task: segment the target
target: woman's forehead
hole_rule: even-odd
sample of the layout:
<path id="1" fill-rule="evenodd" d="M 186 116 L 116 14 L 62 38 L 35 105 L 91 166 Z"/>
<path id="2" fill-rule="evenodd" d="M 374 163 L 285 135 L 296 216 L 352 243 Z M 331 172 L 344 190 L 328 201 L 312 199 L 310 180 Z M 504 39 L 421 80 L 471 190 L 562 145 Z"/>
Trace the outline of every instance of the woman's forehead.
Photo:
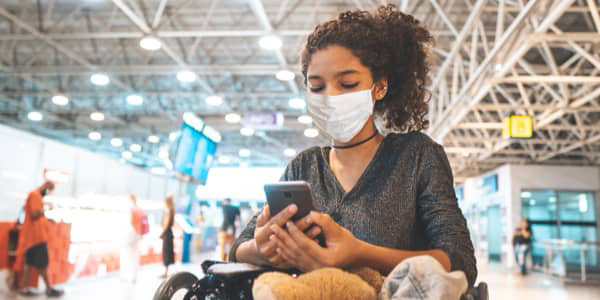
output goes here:
<path id="1" fill-rule="evenodd" d="M 359 58 L 353 54 L 350 50 L 344 47 L 335 45 L 316 51 L 312 56 L 307 71 L 308 75 L 329 76 L 334 76 L 341 72 L 351 70 L 358 71 L 358 73 L 363 73 L 367 68 L 361 63 Z"/>

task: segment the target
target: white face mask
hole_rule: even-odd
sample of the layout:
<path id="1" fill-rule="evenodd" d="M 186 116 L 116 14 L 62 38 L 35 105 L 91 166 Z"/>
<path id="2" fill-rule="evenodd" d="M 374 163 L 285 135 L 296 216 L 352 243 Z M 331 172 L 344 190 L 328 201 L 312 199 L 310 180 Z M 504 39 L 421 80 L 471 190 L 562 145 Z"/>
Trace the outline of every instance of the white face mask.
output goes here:
<path id="1" fill-rule="evenodd" d="M 371 89 L 357 92 L 349 93 L 336 96 L 330 96 L 312 93 L 308 92 L 307 103 L 307 108 L 317 128 L 318 128 L 331 138 L 337 141 L 344 143 L 348 142 L 358 134 L 365 124 L 373 112 L 373 102 L 371 93 Z"/>

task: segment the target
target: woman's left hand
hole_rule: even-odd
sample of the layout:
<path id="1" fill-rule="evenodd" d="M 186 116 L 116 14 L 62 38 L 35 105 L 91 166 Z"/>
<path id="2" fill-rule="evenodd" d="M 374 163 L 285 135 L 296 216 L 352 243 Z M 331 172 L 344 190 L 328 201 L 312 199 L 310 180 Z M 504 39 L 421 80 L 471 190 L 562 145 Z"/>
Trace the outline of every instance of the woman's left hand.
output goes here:
<path id="1" fill-rule="evenodd" d="M 277 252 L 291 265 L 305 272 L 324 267 L 347 267 L 355 264 L 362 245 L 361 241 L 354 237 L 352 233 L 335 222 L 329 215 L 312 211 L 310 214 L 296 223 L 290 222 L 286 223 L 287 231 L 274 224 L 271 228 L 274 234 L 270 237 L 277 242 Z M 303 232 L 299 228 L 305 228 L 314 223 L 320 227 L 325 236 L 326 244 L 325 248 L 320 246 L 316 241 L 311 239 Z"/>

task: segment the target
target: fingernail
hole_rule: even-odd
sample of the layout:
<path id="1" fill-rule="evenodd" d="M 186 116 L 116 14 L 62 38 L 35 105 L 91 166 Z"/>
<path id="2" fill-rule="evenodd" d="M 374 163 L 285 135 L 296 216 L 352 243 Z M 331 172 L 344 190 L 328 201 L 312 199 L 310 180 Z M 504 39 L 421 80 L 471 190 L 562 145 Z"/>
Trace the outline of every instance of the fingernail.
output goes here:
<path id="1" fill-rule="evenodd" d="M 274 240 L 275 238 L 275 236 L 274 235 L 270 235 L 269 238 L 270 240 Z"/>
<path id="2" fill-rule="evenodd" d="M 289 221 L 286 223 L 287 228 L 288 227 L 290 227 L 294 226 L 293 222 Z"/>
<path id="3" fill-rule="evenodd" d="M 296 207 L 296 206 L 297 205 L 293 204 L 289 206 L 288 209 L 291 213 L 292 212 L 295 211 Z"/>
<path id="4" fill-rule="evenodd" d="M 311 220 L 310 216 L 309 216 L 307 217 L 306 218 L 306 223 L 309 224 L 313 221 Z"/>

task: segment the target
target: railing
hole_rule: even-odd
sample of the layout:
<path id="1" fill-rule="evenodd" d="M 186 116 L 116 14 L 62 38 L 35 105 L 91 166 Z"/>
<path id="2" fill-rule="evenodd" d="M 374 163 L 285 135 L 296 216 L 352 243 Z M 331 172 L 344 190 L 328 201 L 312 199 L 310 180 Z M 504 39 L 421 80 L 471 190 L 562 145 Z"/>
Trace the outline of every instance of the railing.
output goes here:
<path id="1" fill-rule="evenodd" d="M 586 261 L 586 252 L 591 251 L 599 252 L 600 247 L 600 243 L 594 242 L 577 242 L 572 240 L 558 239 L 550 239 L 536 244 L 544 249 L 544 258 L 543 269 L 544 273 L 552 275 L 559 275 L 560 279 L 565 279 L 567 275 L 567 265 L 565 255 L 565 251 L 578 250 L 579 254 L 580 274 L 580 281 L 585 283 L 588 279 L 588 273 Z M 552 265 L 556 256 L 560 256 L 560 259 L 562 271 L 556 272 Z"/>

